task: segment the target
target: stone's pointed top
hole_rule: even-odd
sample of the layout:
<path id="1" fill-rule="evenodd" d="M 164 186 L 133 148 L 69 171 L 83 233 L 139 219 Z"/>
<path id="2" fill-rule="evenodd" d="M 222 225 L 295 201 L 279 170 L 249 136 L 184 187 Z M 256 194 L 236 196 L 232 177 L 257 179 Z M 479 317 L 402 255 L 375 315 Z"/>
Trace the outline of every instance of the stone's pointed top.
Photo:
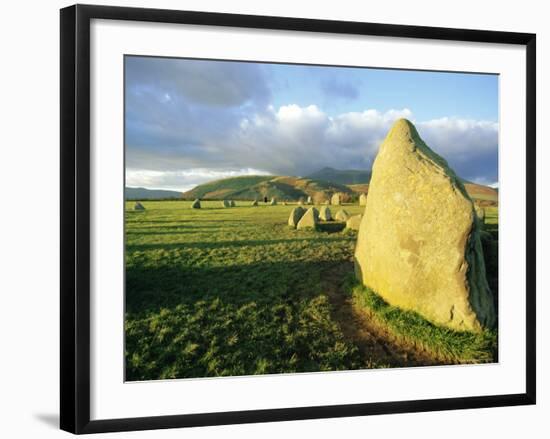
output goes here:
<path id="1" fill-rule="evenodd" d="M 418 133 L 413 123 L 407 119 L 402 118 L 395 121 L 393 125 L 388 134 L 388 138 L 392 138 L 393 141 L 398 140 L 397 139 L 415 143 L 419 141 L 422 142 Z"/>
<path id="2" fill-rule="evenodd" d="M 381 147 L 391 154 L 396 153 L 402 157 L 405 152 L 405 156 L 410 153 L 420 154 L 438 166 L 444 174 L 453 180 L 460 190 L 468 197 L 462 184 L 454 172 L 449 166 L 446 160 L 430 148 L 423 140 L 420 136 L 413 123 L 406 119 L 402 118 L 395 121 Z"/>
<path id="3" fill-rule="evenodd" d="M 395 128 L 404 129 L 410 129 L 411 127 L 414 128 L 414 126 L 408 119 L 404 118 L 400 118 L 395 121 L 393 126 L 392 129 L 397 129 Z"/>

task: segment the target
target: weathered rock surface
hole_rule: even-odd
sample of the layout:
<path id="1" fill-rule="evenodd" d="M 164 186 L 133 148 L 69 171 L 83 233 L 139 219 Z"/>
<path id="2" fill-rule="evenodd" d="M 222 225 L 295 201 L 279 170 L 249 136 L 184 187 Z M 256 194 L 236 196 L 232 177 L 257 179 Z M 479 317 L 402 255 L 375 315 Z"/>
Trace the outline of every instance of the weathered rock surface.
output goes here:
<path id="1" fill-rule="evenodd" d="M 301 218 L 297 225 L 297 229 L 308 229 L 306 228 L 316 229 L 318 223 L 319 213 L 315 207 L 310 207 Z"/>
<path id="2" fill-rule="evenodd" d="M 367 195 L 363 193 L 364 194 L 361 194 L 359 198 L 359 202 L 360 206 L 365 206 L 367 203 Z"/>
<path id="3" fill-rule="evenodd" d="M 332 217 L 331 213 L 330 208 L 326 206 L 322 206 L 319 213 L 319 218 L 324 221 L 332 221 L 333 218 Z"/>
<path id="4" fill-rule="evenodd" d="M 480 237 L 480 230 L 473 204 L 462 183 L 443 158 L 434 153 L 421 139 L 412 123 L 402 118 L 396 122 L 381 145 L 373 166 L 373 171 L 369 189 L 369 199 L 359 230 L 355 254 L 356 274 L 363 284 L 371 288 L 392 305 L 417 312 L 431 322 L 457 330 L 479 331 L 484 327 L 493 327 L 496 320 L 496 313 L 492 294 L 487 284 L 484 258 Z"/>
<path id="5" fill-rule="evenodd" d="M 357 214 L 359 215 L 354 215 L 348 218 L 346 222 L 346 229 L 357 230 L 355 231 L 359 230 L 360 224 L 361 224 L 362 216 L 361 214 Z"/>
<path id="6" fill-rule="evenodd" d="M 136 202 L 134 206 L 134 210 L 138 210 L 141 211 L 145 210 L 145 208 L 140 202 Z"/>
<path id="7" fill-rule="evenodd" d="M 335 218 L 337 221 L 341 221 L 343 222 L 347 221 L 350 216 L 346 210 L 341 209 L 336 213 Z"/>
<path id="8" fill-rule="evenodd" d="M 340 194 L 336 193 L 332 195 L 331 200 L 331 204 L 334 205 L 340 205 L 341 203 L 341 199 Z"/>
<path id="9" fill-rule="evenodd" d="M 288 221 L 288 225 L 294 227 L 295 229 L 302 216 L 305 214 L 306 210 L 300 206 L 295 207 L 297 208 L 292 209 Z"/>
<path id="10" fill-rule="evenodd" d="M 313 201 L 311 196 L 308 196 L 307 200 L 307 204 L 309 205 L 313 204 Z"/>
<path id="11" fill-rule="evenodd" d="M 191 208 L 195 209 L 199 209 L 201 208 L 201 204 L 199 199 L 197 199 L 191 204 Z"/>

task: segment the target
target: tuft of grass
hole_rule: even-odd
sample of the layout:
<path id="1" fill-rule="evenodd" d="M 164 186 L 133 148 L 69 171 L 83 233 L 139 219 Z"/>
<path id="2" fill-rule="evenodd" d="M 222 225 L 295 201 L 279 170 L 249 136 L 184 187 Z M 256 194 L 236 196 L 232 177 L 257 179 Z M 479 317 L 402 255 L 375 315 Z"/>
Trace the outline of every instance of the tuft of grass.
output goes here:
<path id="1" fill-rule="evenodd" d="M 403 343 L 424 351 L 431 356 L 440 361 L 452 363 L 489 363 L 497 360 L 497 331 L 488 330 L 478 333 L 463 331 L 455 331 L 433 324 L 414 312 L 403 310 L 387 303 L 370 288 L 360 285 L 356 282 L 348 281 L 347 288 L 351 295 L 355 306 L 365 311 L 373 323 L 395 338 L 397 342 Z"/>

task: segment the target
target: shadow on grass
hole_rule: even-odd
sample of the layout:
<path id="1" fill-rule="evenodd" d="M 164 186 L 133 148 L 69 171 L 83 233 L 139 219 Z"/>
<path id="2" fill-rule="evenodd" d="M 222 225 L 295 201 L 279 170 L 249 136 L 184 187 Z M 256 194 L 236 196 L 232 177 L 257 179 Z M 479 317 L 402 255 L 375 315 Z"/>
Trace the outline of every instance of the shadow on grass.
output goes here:
<path id="1" fill-rule="evenodd" d="M 300 297 L 313 297 L 319 293 L 321 274 L 339 261 L 321 261 L 319 262 L 272 262 L 210 267 L 192 267 L 170 263 L 153 267 L 135 264 L 126 269 L 126 312 L 131 313 L 156 312 L 162 308 L 171 308 L 181 304 L 188 304 L 200 300 L 212 300 L 218 298 L 228 303 L 261 302 L 293 300 Z M 265 245 L 258 242 L 256 245 Z"/>
<path id="2" fill-rule="evenodd" d="M 310 238 L 282 239 L 247 240 L 214 241 L 210 242 L 206 241 L 196 242 L 173 243 L 127 244 L 126 248 L 127 252 L 131 252 L 152 250 L 165 250 L 188 249 L 203 249 L 201 250 L 232 247 L 263 247 L 272 245 L 285 244 L 296 242 L 310 242 L 313 244 L 335 243 L 344 240 L 351 241 L 353 239 L 348 236 L 342 235 L 341 239 L 317 237 Z"/>
<path id="3" fill-rule="evenodd" d="M 321 232 L 330 233 L 328 234 L 337 233 L 343 231 L 345 227 L 345 223 L 339 222 L 323 222 L 318 224 L 318 230 Z"/>

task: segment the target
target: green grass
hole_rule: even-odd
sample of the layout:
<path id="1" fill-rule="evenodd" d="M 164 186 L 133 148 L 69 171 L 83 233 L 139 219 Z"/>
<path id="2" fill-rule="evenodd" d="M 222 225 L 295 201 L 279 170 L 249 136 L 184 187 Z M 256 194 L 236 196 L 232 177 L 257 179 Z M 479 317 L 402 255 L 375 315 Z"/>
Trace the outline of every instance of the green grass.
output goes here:
<path id="1" fill-rule="evenodd" d="M 131 211 L 133 203 L 127 203 L 126 222 L 126 340 L 127 380 L 136 380 L 352 369 L 364 366 L 356 347 L 346 339 L 331 314 L 332 309 L 323 286 L 323 273 L 345 260 L 349 261 L 353 252 L 355 236 L 346 234 L 295 230 L 287 226 L 288 215 L 293 206 L 269 206 L 247 207 L 221 208 L 219 202 L 202 202 L 203 209 L 190 209 L 190 203 L 181 201 L 145 202 L 146 211 L 140 212 Z M 363 210 L 358 206 L 345 207 L 352 214 Z"/>
<path id="2" fill-rule="evenodd" d="M 485 330 L 481 333 L 463 332 L 453 331 L 433 324 L 427 321 L 415 312 L 405 311 L 388 304 L 377 294 L 367 287 L 355 284 L 350 289 L 355 304 L 366 312 L 371 320 L 390 336 L 396 339 L 401 343 L 407 344 L 425 352 L 431 356 L 445 362 L 454 363 L 481 363 L 494 361 L 497 354 L 497 335 L 495 331 Z"/>
<path id="3" fill-rule="evenodd" d="M 493 334 L 457 334 L 434 327 L 419 317 L 388 306 L 365 289 L 346 287 L 353 275 L 353 255 L 357 233 L 341 231 L 341 226 L 326 223 L 318 231 L 293 229 L 287 226 L 288 215 L 294 206 L 250 206 L 250 202 L 238 202 L 236 208 L 223 208 L 220 201 L 201 201 L 202 209 L 190 209 L 190 201 L 144 201 L 145 212 L 133 211 L 133 202 L 126 203 L 126 313 L 125 317 L 126 377 L 129 381 L 160 379 L 359 369 L 388 366 L 388 359 L 364 354 L 364 350 L 349 333 L 349 320 L 341 320 L 352 315 L 347 306 L 369 311 L 378 325 L 385 325 L 390 337 L 454 362 L 488 361 L 488 352 L 497 341 Z M 486 230 L 498 239 L 498 213 L 488 209 Z M 364 208 L 357 205 L 345 205 L 345 209 L 352 215 L 362 212 Z M 347 299 L 336 310 L 335 293 Z M 353 288 L 353 302 L 345 294 Z M 333 215 L 340 208 L 331 205 Z"/>

